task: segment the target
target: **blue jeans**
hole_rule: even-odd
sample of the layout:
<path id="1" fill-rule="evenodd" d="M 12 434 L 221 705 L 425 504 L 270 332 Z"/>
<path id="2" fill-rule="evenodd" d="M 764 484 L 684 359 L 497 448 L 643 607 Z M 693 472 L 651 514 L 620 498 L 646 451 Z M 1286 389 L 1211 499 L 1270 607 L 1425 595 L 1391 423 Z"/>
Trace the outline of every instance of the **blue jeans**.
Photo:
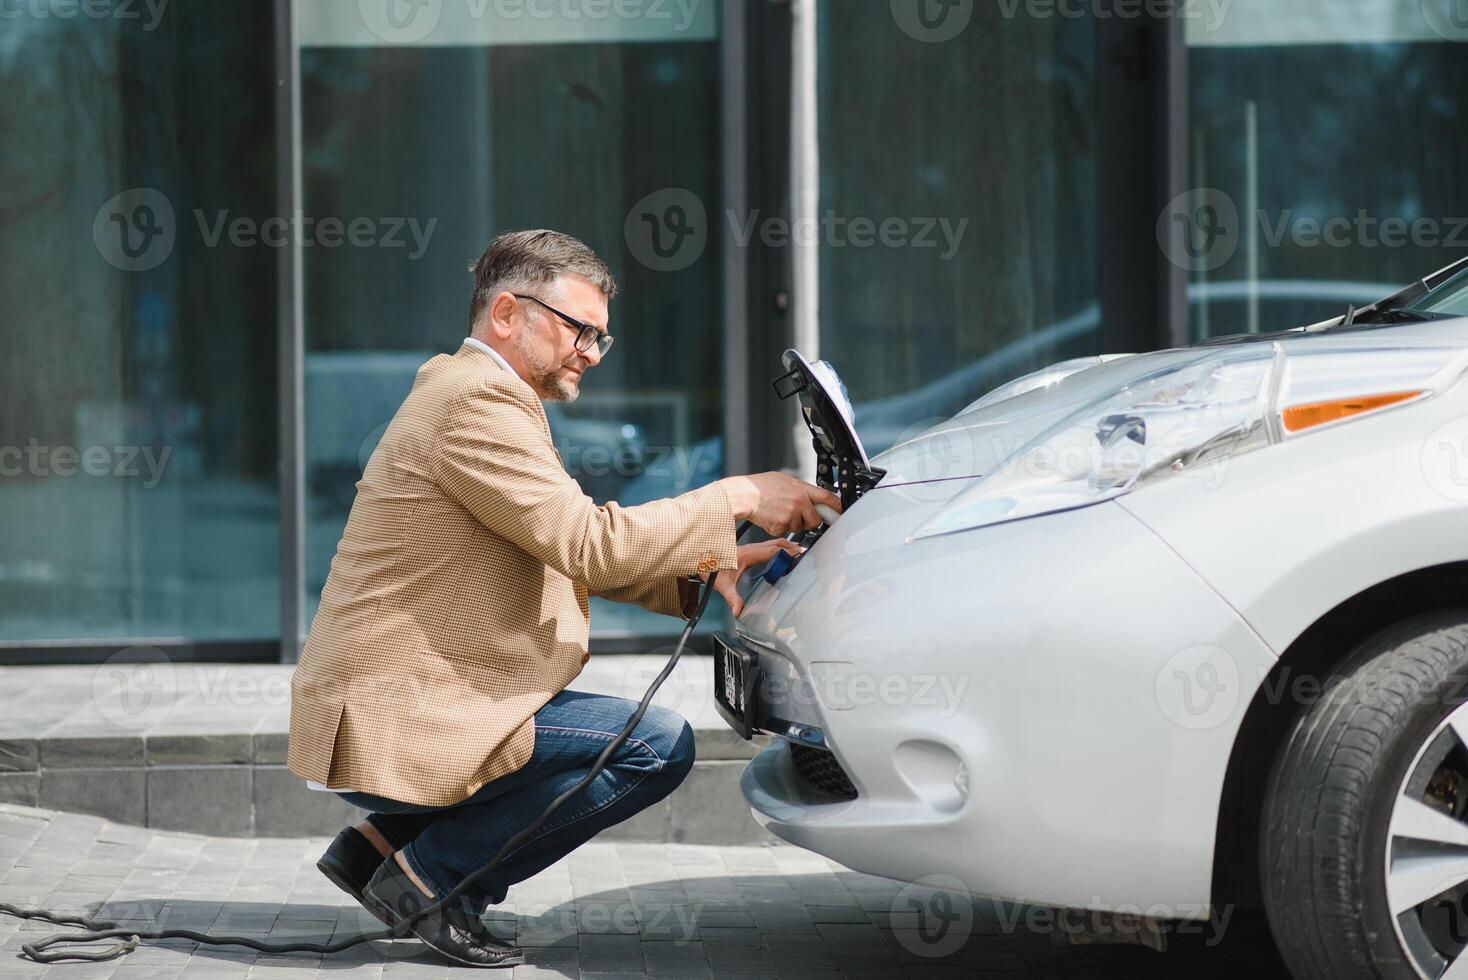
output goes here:
<path id="1" fill-rule="evenodd" d="M 447 807 L 425 807 L 358 792 L 339 793 L 345 801 L 369 812 L 369 819 L 438 898 L 444 895 L 471 873 L 489 862 L 503 844 L 530 824 L 551 801 L 583 777 L 595 759 L 632 716 L 637 702 L 621 698 L 562 690 L 535 714 L 535 750 L 526 766 L 486 784 L 467 799 Z M 536 874 L 610 826 L 623 821 L 668 795 L 682 782 L 694 763 L 694 737 L 688 722 L 673 711 L 651 704 L 636 728 L 595 780 L 561 806 L 537 833 L 508 854 L 498 869 L 478 879 L 461 897 L 461 906 L 472 915 L 482 914 L 488 906 L 503 901 L 510 885 Z"/>

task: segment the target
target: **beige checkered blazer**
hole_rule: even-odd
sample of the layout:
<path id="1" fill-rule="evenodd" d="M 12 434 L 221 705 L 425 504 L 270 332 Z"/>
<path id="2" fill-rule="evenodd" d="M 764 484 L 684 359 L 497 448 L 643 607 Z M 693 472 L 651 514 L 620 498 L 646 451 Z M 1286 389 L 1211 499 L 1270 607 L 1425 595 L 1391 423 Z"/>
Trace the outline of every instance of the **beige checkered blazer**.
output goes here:
<path id="1" fill-rule="evenodd" d="M 533 714 L 577 675 L 588 658 L 589 594 L 672 615 L 688 614 L 693 589 L 676 580 L 703 568 L 736 568 L 735 524 L 725 490 L 715 483 L 683 495 L 634 507 L 597 506 L 562 468 L 540 400 L 528 385 L 486 353 L 468 345 L 427 361 L 368 463 L 322 594 L 322 601 L 293 680 L 288 766 L 299 777 L 420 805 L 446 805 L 464 799 L 485 783 L 525 765 L 534 749 Z"/>

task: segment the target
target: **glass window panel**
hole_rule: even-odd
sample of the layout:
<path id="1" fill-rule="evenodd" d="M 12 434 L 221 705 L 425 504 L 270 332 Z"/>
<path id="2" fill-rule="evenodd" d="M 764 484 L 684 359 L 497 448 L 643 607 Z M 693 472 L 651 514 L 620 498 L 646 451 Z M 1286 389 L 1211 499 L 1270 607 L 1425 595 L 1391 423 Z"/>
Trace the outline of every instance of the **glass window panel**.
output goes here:
<path id="1" fill-rule="evenodd" d="M 367 219 L 379 231 L 400 220 L 402 248 L 380 241 L 305 249 L 307 530 L 306 589 L 313 613 L 367 458 L 423 362 L 436 352 L 456 350 L 466 333 L 471 277 L 465 269 L 500 231 L 547 226 L 578 236 L 609 261 L 622 290 L 610 305 L 614 350 L 584 381 L 578 402 L 546 405 L 554 437 L 567 468 L 594 498 L 632 504 L 685 492 L 722 476 L 720 259 L 717 241 L 677 256 L 676 269 L 663 270 L 657 256 L 629 248 L 628 220 L 682 190 L 713 214 L 720 196 L 717 6 L 698 3 L 699 18 L 688 24 L 589 23 L 561 4 L 553 18 L 510 22 L 493 31 L 452 4 L 429 33 L 408 43 L 390 43 L 363 27 L 353 5 L 304 24 L 302 49 L 305 213 L 314 221 Z M 671 631 L 675 621 L 624 605 L 593 600 L 593 627 L 598 635 Z M 678 4 L 648 4 L 645 12 L 677 12 Z M 485 5 L 489 18 L 504 5 Z"/>
<path id="2" fill-rule="evenodd" d="M 143 4 L 86 6 L 59 17 L 45 4 L 12 5 L 0 29 L 0 215 L 0 590 L 0 642 L 185 637 L 198 640 L 268 640 L 279 634 L 276 365 L 276 250 L 214 236 L 221 220 L 261 221 L 275 201 L 273 18 L 269 4 L 177 3 L 155 11 Z"/>
<path id="3" fill-rule="evenodd" d="M 1343 314 L 1348 304 L 1364 305 L 1451 262 L 1468 246 L 1468 189 L 1459 176 L 1468 164 L 1468 93 L 1461 74 L 1468 28 L 1460 0 L 1384 3 L 1375 0 L 1300 0 L 1284 6 L 1270 0 L 1236 0 L 1224 19 L 1211 28 L 1201 21 L 1188 22 L 1190 185 L 1213 190 L 1178 217 L 1188 222 L 1191 330 L 1195 338 L 1296 326 Z"/>
<path id="4" fill-rule="evenodd" d="M 920 5 L 868 5 L 826 0 L 819 5 L 820 289 L 821 356 L 837 366 L 855 403 L 858 429 L 870 452 L 880 452 L 913 424 L 949 415 L 1003 381 L 1067 357 L 1094 353 L 1100 318 L 1096 276 L 1094 25 L 1090 19 L 1005 17 L 997 4 L 973 4 L 971 20 L 960 20 L 968 5 L 949 5 L 951 24 L 904 21 L 900 12 Z"/>

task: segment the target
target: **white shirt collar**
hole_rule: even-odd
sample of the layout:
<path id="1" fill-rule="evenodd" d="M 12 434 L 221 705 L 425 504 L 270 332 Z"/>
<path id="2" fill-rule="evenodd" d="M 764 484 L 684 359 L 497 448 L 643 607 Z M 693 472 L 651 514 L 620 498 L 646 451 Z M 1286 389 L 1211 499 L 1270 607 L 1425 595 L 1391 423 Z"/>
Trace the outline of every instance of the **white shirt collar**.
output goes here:
<path id="1" fill-rule="evenodd" d="M 489 355 L 493 358 L 502 366 L 513 375 L 517 373 L 514 370 L 501 354 L 488 345 L 477 339 L 472 337 L 466 337 L 462 344 L 471 346 Z"/>

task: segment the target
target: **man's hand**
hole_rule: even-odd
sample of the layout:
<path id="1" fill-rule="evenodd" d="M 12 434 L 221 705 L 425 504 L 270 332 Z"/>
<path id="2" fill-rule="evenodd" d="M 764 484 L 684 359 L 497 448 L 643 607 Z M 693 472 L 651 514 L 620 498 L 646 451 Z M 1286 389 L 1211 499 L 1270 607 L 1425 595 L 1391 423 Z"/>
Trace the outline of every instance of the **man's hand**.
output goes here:
<path id="1" fill-rule="evenodd" d="M 736 570 L 722 570 L 718 572 L 714 588 L 728 603 L 735 618 L 741 615 L 744 603 L 736 588 L 739 579 L 748 568 L 765 564 L 778 552 L 783 550 L 792 555 L 800 555 L 803 549 L 791 542 L 782 538 L 753 544 L 739 546 L 737 550 L 738 566 Z M 700 575 L 706 581 L 708 576 Z"/>
<path id="2" fill-rule="evenodd" d="M 793 531 L 804 531 L 818 526 L 823 522 L 815 507 L 819 502 L 840 513 L 841 501 L 835 494 L 783 473 L 772 471 L 753 475 L 731 477 L 721 481 L 729 496 L 735 520 L 749 519 L 773 537 L 781 537 Z"/>

